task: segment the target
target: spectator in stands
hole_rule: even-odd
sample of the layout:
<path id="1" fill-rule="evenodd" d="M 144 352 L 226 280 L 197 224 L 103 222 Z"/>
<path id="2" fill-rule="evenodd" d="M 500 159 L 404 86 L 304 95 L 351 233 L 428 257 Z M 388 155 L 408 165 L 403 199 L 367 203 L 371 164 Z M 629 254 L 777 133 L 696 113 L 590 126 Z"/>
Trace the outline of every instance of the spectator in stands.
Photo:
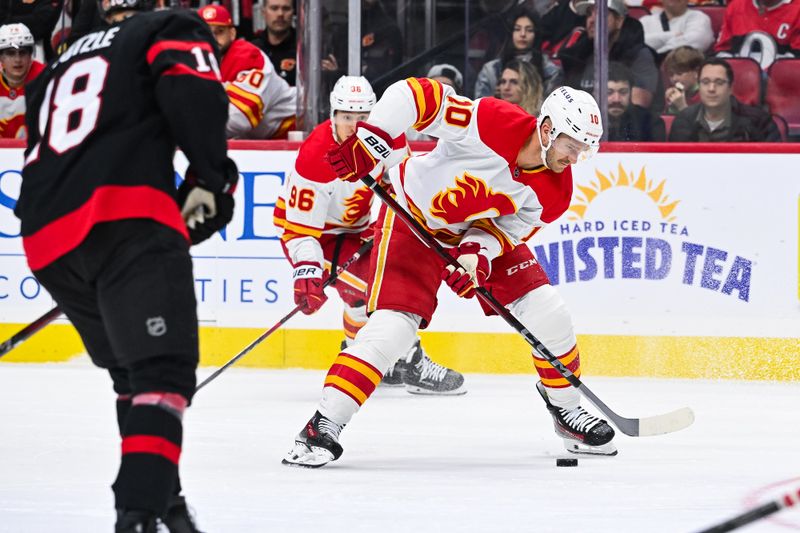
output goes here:
<path id="1" fill-rule="evenodd" d="M 285 139 L 288 131 L 295 125 L 296 101 L 296 90 L 278 75 L 266 54 L 253 44 L 242 39 L 237 39 L 237 31 L 233 24 L 229 11 L 221 5 L 207 5 L 199 10 L 199 15 L 209 26 L 219 46 L 222 58 L 220 69 L 221 78 L 230 102 L 229 115 L 226 131 L 229 138 L 271 139 Z"/>
<path id="2" fill-rule="evenodd" d="M 622 63 L 630 68 L 634 76 L 634 85 L 632 93 L 632 102 L 646 108 L 657 104 L 660 111 L 661 89 L 659 75 L 653 52 L 645 46 L 643 28 L 639 21 L 627 15 L 627 8 L 623 0 L 608 0 L 608 26 L 609 60 Z M 593 0 L 575 0 L 576 12 L 587 16 L 585 28 L 577 28 L 560 49 L 557 57 L 561 60 L 567 80 L 568 85 L 582 89 L 588 92 L 593 92 L 594 76 L 594 39 L 596 18 Z"/>
<path id="3" fill-rule="evenodd" d="M 459 94 L 463 94 L 463 77 L 461 73 L 457 68 L 449 64 L 444 63 L 434 65 L 428 70 L 426 77 L 431 78 L 443 84 L 451 86 Z"/>
<path id="4" fill-rule="evenodd" d="M 688 0 L 662 0 L 663 9 L 660 13 L 648 15 L 640 19 L 645 35 L 645 43 L 654 50 L 662 58 L 672 50 L 680 46 L 689 46 L 701 51 L 707 51 L 714 42 L 714 37 L 710 17 L 701 11 L 688 9 Z"/>
<path id="5" fill-rule="evenodd" d="M 51 43 L 51 37 L 63 5 L 63 0 L 5 0 L 0 3 L 0 25 L 15 23 L 21 23 L 28 27 L 35 41 L 35 47 L 41 47 L 44 60 L 49 61 L 55 56 Z M 40 55 L 35 56 L 41 59 Z"/>
<path id="6" fill-rule="evenodd" d="M 726 9 L 721 30 L 714 49 L 718 53 L 723 52 L 736 56 L 749 54 L 742 50 L 746 37 L 754 32 L 764 32 L 772 37 L 776 44 L 777 54 L 796 56 L 800 55 L 800 0 L 730 0 Z M 762 67 L 769 66 L 762 63 Z"/>
<path id="7" fill-rule="evenodd" d="M 700 103 L 690 106 L 678 114 L 671 126 L 669 141 L 696 142 L 780 142 L 781 138 L 778 130 L 769 113 L 757 107 L 745 105 L 739 102 L 732 96 L 733 70 L 725 60 L 720 58 L 711 58 L 704 61 L 700 71 Z"/>
<path id="8" fill-rule="evenodd" d="M 662 66 L 670 85 L 665 92 L 666 114 L 674 115 L 694 104 L 699 103 L 700 99 L 699 88 L 699 72 L 705 58 L 701 52 L 691 47 L 681 46 L 671 51 L 664 60 Z"/>
<path id="9" fill-rule="evenodd" d="M 27 129 L 25 123 L 25 86 L 38 76 L 44 68 L 43 64 L 32 59 L 34 44 L 34 38 L 31 32 L 24 24 L 16 23 L 3 25 L 0 29 L 0 64 L 2 68 L 2 82 L 0 86 L 0 137 L 22 139 L 27 138 Z"/>
<path id="10" fill-rule="evenodd" d="M 608 72 L 608 117 L 606 123 L 609 141 L 615 141 L 662 142 L 666 140 L 665 125 L 662 119 L 652 113 L 647 109 L 632 103 L 631 98 L 633 86 L 633 75 L 630 69 L 620 63 L 610 62 Z"/>
<path id="11" fill-rule="evenodd" d="M 578 15 L 573 4 L 572 0 L 555 0 L 547 10 L 541 15 L 541 23 L 539 29 L 539 35 L 542 45 L 542 52 L 552 56 L 556 56 L 559 49 L 576 28 L 584 27 L 586 20 L 585 16 Z"/>
<path id="12" fill-rule="evenodd" d="M 291 86 L 295 86 L 296 66 L 296 32 L 292 25 L 294 14 L 292 0 L 265 0 L 262 9 L 266 27 L 262 35 L 253 41 L 270 59 L 279 75 Z"/>
<path id="13" fill-rule="evenodd" d="M 529 62 L 537 70 L 540 77 L 544 81 L 546 94 L 563 84 L 563 73 L 560 67 L 554 64 L 550 58 L 542 53 L 536 35 L 536 30 L 539 26 L 538 16 L 532 11 L 523 7 L 515 11 L 511 16 L 512 24 L 512 30 L 503 47 L 500 57 L 486 63 L 478 75 L 475 86 L 475 98 L 486 96 L 494 96 L 501 73 L 506 64 L 515 59 Z"/>
<path id="14" fill-rule="evenodd" d="M 402 60 L 403 41 L 401 32 L 394 19 L 390 17 L 380 0 L 362 0 L 361 25 L 361 74 L 371 82 L 399 65 Z M 342 30 L 338 25 L 326 28 L 330 41 L 324 47 L 322 65 L 322 69 L 327 80 L 336 79 L 345 74 L 346 64 L 339 63 L 342 58 L 347 59 L 347 39 L 339 38 L 337 33 Z M 385 80 L 384 87 L 397 80 Z"/>
<path id="15" fill-rule="evenodd" d="M 516 60 L 508 62 L 502 72 L 498 85 L 499 98 L 517 104 L 533 116 L 538 116 L 543 100 L 543 82 L 535 68 L 528 61 Z"/>

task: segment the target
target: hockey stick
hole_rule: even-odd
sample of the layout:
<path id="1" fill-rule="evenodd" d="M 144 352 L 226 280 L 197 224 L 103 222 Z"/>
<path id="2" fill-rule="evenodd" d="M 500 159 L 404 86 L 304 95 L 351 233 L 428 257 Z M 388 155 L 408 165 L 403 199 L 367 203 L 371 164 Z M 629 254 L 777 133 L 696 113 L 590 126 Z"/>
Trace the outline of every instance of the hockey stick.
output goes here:
<path id="1" fill-rule="evenodd" d="M 228 368 L 234 364 L 284 324 L 302 309 L 301 305 L 297 305 L 274 325 L 252 342 L 240 352 L 209 376 L 196 387 L 196 392 L 212 381 Z M 335 274 L 333 271 L 328 278 L 323 284 L 323 289 L 335 282 L 342 273 L 371 249 L 373 242 L 371 239 L 363 243 L 360 247 L 350 258 L 337 268 Z"/>
<path id="2" fill-rule="evenodd" d="M 501 317 L 529 343 L 537 355 L 546 360 L 573 386 L 579 390 L 587 399 L 609 418 L 620 431 L 630 436 L 650 436 L 674 432 L 686 428 L 694 422 L 694 414 L 687 406 L 666 414 L 643 418 L 625 418 L 613 411 L 603 402 L 577 377 L 564 365 L 518 320 L 483 287 L 477 287 L 476 292 L 479 298 Z M 460 269 L 461 266 L 428 232 L 425 228 L 404 209 L 391 195 L 378 185 L 370 175 L 360 178 L 397 216 L 405 222 L 416 236 L 450 265 Z"/>
<path id="3" fill-rule="evenodd" d="M 59 307 L 55 307 L 22 329 L 0 345 L 0 357 L 2 357 L 33 335 L 63 314 Z"/>
<path id="4" fill-rule="evenodd" d="M 715 526 L 703 530 L 697 533 L 722 533 L 729 532 L 768 516 L 777 512 L 784 508 L 793 506 L 800 503 L 800 489 L 787 493 L 780 498 L 759 506 Z"/>

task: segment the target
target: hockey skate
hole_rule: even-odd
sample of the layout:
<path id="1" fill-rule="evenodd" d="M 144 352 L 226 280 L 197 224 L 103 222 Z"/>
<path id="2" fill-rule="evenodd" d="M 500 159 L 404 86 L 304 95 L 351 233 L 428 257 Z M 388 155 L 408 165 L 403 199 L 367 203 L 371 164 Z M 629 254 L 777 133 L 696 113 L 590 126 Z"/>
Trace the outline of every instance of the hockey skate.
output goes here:
<path id="1" fill-rule="evenodd" d="M 156 516 L 152 513 L 146 511 L 136 510 L 117 509 L 117 520 L 115 526 L 115 533 L 157 533 L 158 529 Z"/>
<path id="2" fill-rule="evenodd" d="M 290 466 L 309 468 L 317 468 L 323 466 L 329 462 L 337 460 L 343 454 L 343 449 L 337 440 L 343 427 L 326 418 L 317 411 L 301 432 L 297 436 L 293 447 L 282 460 L 282 464 Z"/>
<path id="3" fill-rule="evenodd" d="M 548 410 L 553 418 L 556 434 L 563 438 L 566 450 L 574 454 L 603 455 L 612 456 L 618 453 L 616 448 L 612 442 L 615 434 L 614 430 L 606 421 L 592 415 L 579 406 L 570 410 L 557 407 L 550 403 L 544 386 L 540 380 L 536 385 L 537 390 L 545 402 Z"/>
<path id="4" fill-rule="evenodd" d="M 171 500 L 165 516 L 162 521 L 170 533 L 202 533 L 198 528 L 183 496 L 174 495 Z"/>
<path id="5" fill-rule="evenodd" d="M 432 361 L 422 348 L 418 340 L 414 347 L 414 353 L 410 362 L 399 361 L 397 365 L 404 365 L 402 379 L 408 393 L 424 395 L 462 395 L 466 393 L 463 375 L 455 370 L 449 369 Z"/>

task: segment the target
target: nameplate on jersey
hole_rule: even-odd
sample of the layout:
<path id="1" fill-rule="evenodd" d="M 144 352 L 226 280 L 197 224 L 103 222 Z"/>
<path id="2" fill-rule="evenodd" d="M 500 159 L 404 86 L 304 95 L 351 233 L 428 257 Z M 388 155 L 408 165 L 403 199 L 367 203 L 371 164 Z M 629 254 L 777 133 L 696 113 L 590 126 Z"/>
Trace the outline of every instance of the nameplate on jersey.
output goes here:
<path id="1" fill-rule="evenodd" d="M 54 65 L 65 63 L 77 55 L 95 51 L 109 47 L 120 28 L 118 26 L 103 31 L 93 32 L 82 37 L 77 40 L 54 62 Z"/>

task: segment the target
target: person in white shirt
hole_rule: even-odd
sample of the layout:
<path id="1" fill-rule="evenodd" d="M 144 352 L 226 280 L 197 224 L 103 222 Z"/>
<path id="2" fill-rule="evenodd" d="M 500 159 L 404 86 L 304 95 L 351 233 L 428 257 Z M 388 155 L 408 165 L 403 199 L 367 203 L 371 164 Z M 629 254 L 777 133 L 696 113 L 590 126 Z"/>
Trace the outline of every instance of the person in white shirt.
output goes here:
<path id="1" fill-rule="evenodd" d="M 690 46 L 702 52 L 710 49 L 715 39 L 709 16 L 698 10 L 688 9 L 688 0 L 662 0 L 663 11 L 642 17 L 640 21 L 644 29 L 646 44 L 655 50 L 658 55 L 662 57 L 679 46 Z"/>

